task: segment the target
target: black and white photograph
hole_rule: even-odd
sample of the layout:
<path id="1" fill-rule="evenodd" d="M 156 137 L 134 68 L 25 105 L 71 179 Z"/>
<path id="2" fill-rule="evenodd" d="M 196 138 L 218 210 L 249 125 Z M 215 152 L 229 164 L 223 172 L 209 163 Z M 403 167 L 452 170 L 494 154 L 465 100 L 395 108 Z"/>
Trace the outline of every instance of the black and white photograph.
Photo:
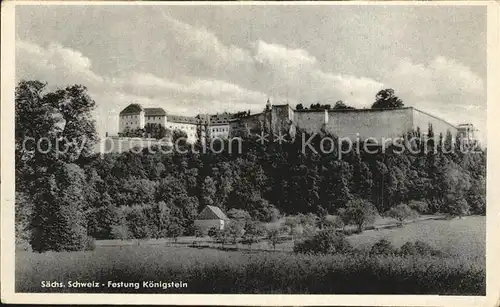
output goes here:
<path id="1" fill-rule="evenodd" d="M 2 93 L 2 130 L 2 269 L 13 273 L 8 282 L 2 277 L 2 300 L 20 294 L 45 300 L 36 294 L 119 294 L 124 300 L 137 294 L 180 298 L 203 294 L 187 304 L 252 304 L 251 298 L 270 293 L 269 299 L 299 295 L 291 304 L 312 305 L 299 298 L 327 295 L 319 304 L 337 305 L 336 296 L 366 296 L 366 304 L 383 304 L 369 296 L 400 297 L 399 305 L 425 305 L 428 296 L 447 306 L 446 299 L 476 298 L 476 306 L 491 306 L 500 293 L 489 280 L 494 268 L 491 261 L 498 236 L 498 203 L 494 203 L 493 161 L 499 154 L 489 134 L 494 123 L 492 86 L 492 49 L 498 51 L 498 2 L 419 4 L 286 2 L 196 3 L 141 2 L 117 3 L 95 2 L 41 3 L 14 1 L 8 5 L 12 28 L 8 29 L 2 13 Z M 242 295 L 247 299 L 226 299 L 220 294 Z M 490 28 L 492 9 L 497 19 Z"/>

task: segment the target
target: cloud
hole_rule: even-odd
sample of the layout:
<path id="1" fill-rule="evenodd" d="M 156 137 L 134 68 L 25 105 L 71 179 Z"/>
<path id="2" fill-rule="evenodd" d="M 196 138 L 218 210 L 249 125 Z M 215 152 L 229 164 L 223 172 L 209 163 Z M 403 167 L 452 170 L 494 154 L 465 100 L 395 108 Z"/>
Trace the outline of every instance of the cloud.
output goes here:
<path id="1" fill-rule="evenodd" d="M 170 97 L 181 97 L 187 95 L 194 95 L 195 97 L 207 99 L 227 99 L 236 102 L 241 102 L 258 103 L 262 104 L 266 97 L 264 93 L 249 90 L 237 85 L 220 80 L 214 79 L 202 79 L 190 77 L 186 77 L 180 78 L 181 82 L 165 79 L 149 73 L 134 73 L 129 76 L 114 81 L 116 87 L 124 91 L 128 91 L 138 95 L 161 96 L 174 95 Z"/>
<path id="2" fill-rule="evenodd" d="M 295 70 L 305 69 L 316 65 L 317 59 L 305 50 L 299 49 L 289 49 L 282 45 L 274 44 L 269 44 L 263 41 L 259 40 L 255 45 L 256 52 L 255 59 L 260 64 L 278 69 L 282 69 L 284 67 Z"/>
<path id="3" fill-rule="evenodd" d="M 329 72 L 324 70 L 316 58 L 304 49 L 290 49 L 278 44 L 271 44 L 261 41 L 256 43 L 255 59 L 258 64 L 262 66 L 260 70 L 268 70 L 266 82 L 273 85 L 272 91 L 282 96 L 292 97 L 299 101 L 309 103 L 317 101 L 332 103 L 331 101 L 343 100 L 356 107 L 364 107 L 372 103 L 375 93 L 382 88 L 383 84 L 375 80 L 368 78 Z"/>
<path id="4" fill-rule="evenodd" d="M 66 48 L 57 43 L 52 43 L 44 48 L 35 44 L 26 41 L 18 40 L 16 43 L 16 79 L 29 78 L 34 78 L 46 81 L 50 84 L 65 85 L 80 83 L 87 85 L 98 85 L 105 80 L 91 71 L 91 60 L 75 50 Z"/>
<path id="5" fill-rule="evenodd" d="M 397 91 L 419 99 L 433 100 L 437 100 L 452 104 L 466 104 L 484 102 L 479 100 L 484 98 L 485 94 L 484 81 L 478 76 L 472 72 L 470 68 L 454 60 L 442 56 L 438 56 L 426 65 L 413 63 L 409 60 L 402 60 L 388 79 L 388 83 Z"/>
<path id="6" fill-rule="evenodd" d="M 98 74 L 92 70 L 92 61 L 79 51 L 54 43 L 43 46 L 20 40 L 16 41 L 16 64 L 17 78 L 40 79 L 59 86 L 77 83 L 86 85 L 99 106 L 98 112 L 103 119 L 108 114 L 115 114 L 129 103 L 136 102 L 149 106 L 159 106 L 174 114 L 193 115 L 197 113 L 247 110 L 260 111 L 269 95 L 275 104 L 285 100 L 292 104 L 299 103 L 307 104 L 319 102 L 331 104 L 340 99 L 355 107 L 370 107 L 377 92 L 381 89 L 391 87 L 409 105 L 440 115 L 453 123 L 469 120 L 479 125 L 485 122 L 485 109 L 476 105 L 485 105 L 485 82 L 468 67 L 453 59 L 441 55 L 426 63 L 420 63 L 410 59 L 401 60 L 394 68 L 380 74 L 377 79 L 362 75 L 344 74 L 322 62 L 310 51 L 260 39 L 243 47 L 225 43 L 210 30 L 180 21 L 160 11 L 165 27 L 154 27 L 163 31 L 168 38 L 168 52 L 164 63 L 158 63 L 158 70 L 151 66 L 147 51 L 135 62 L 120 64 L 132 66 L 137 71 L 126 71 L 119 67 L 114 71 L 120 71 L 121 75 L 109 76 L 104 73 Z M 107 131 L 112 131 L 116 125 L 109 120 L 111 127 L 106 127 Z M 348 60 L 356 61 L 356 55 L 351 55 Z M 185 73 L 176 75 L 177 68 Z M 171 77 L 166 77 L 164 72 L 168 72 Z"/>
<path id="7" fill-rule="evenodd" d="M 114 78 L 98 75 L 91 70 L 91 60 L 78 51 L 68 48 L 56 43 L 43 47 L 26 41 L 18 40 L 16 44 L 16 79 L 36 79 L 48 82 L 50 90 L 72 84 L 84 84 L 98 105 L 94 115 L 98 116 L 100 133 L 117 131 L 114 118 L 122 108 L 131 103 L 140 103 L 146 106 L 157 106 L 164 107 L 168 112 L 173 114 L 194 115 L 198 113 L 247 110 L 260 111 L 267 97 L 264 93 L 247 89 L 235 84 L 213 78 L 207 79 L 185 76 L 180 77 L 174 81 L 148 73 L 142 73 L 130 72 Z"/>
<path id="8" fill-rule="evenodd" d="M 453 124 L 472 123 L 479 128 L 481 140 L 486 141 L 486 94 L 484 81 L 469 68 L 458 61 L 441 56 L 437 56 L 427 64 L 414 63 L 408 59 L 402 60 L 396 67 L 392 74 L 387 75 L 386 86 L 394 88 L 397 95 L 408 105 L 424 110 L 449 121 Z"/>
<path id="9" fill-rule="evenodd" d="M 184 53 L 192 58 L 199 60 L 214 68 L 234 67 L 242 63 L 250 63 L 252 60 L 248 51 L 233 45 L 225 45 L 219 40 L 215 34 L 202 27 L 195 27 L 173 18 L 167 14 L 161 11 L 162 16 L 169 26 L 168 30 L 173 32 L 175 41 Z"/>
<path id="10" fill-rule="evenodd" d="M 176 19 L 162 12 L 163 19 L 169 26 L 168 30 L 174 32 L 175 48 L 181 49 L 180 56 L 186 64 L 195 67 L 198 61 L 206 66 L 211 67 L 211 73 L 225 80 L 230 84 L 234 82 L 257 93 L 264 93 L 272 97 L 275 102 L 282 103 L 285 99 L 290 103 L 305 102 L 306 104 L 325 100 L 344 100 L 359 108 L 371 104 L 376 92 L 381 89 L 382 84 L 369 78 L 338 74 L 322 70 L 317 59 L 306 50 L 289 48 L 284 45 L 257 40 L 246 49 L 233 45 L 226 45 L 212 32 L 202 27 L 196 27 Z M 219 84 L 215 84 L 216 88 L 220 89 Z M 253 97 L 265 95 L 260 94 Z"/>

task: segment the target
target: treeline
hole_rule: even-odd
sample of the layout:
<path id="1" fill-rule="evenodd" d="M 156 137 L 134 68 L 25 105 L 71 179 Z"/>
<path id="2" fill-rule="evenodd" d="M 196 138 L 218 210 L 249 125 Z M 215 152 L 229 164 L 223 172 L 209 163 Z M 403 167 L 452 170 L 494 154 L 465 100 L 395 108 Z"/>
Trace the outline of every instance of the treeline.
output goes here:
<path id="1" fill-rule="evenodd" d="M 240 153 L 238 142 L 215 143 L 222 147 L 219 153 L 203 149 L 201 143 L 192 145 L 184 142 L 177 142 L 181 148 L 166 154 L 152 148 L 145 148 L 139 153 L 92 154 L 89 149 L 96 138 L 94 124 L 89 115 L 94 105 L 84 87 L 74 86 L 52 93 L 44 93 L 45 85 L 36 81 L 22 81 L 16 90 L 16 220 L 17 238 L 28 240 L 35 251 L 56 250 L 76 250 L 85 248 L 89 237 L 98 239 L 119 238 L 175 237 L 194 233 L 193 220 L 205 205 L 218 206 L 224 210 L 239 209 L 246 210 L 255 221 L 273 221 L 284 215 L 303 213 L 340 214 L 349 201 L 360 199 L 371 205 L 382 214 L 401 204 L 411 204 L 413 199 L 424 205 L 414 209 L 424 213 L 485 214 L 486 152 L 464 153 L 459 150 L 460 140 L 453 144 L 451 134 L 437 137 L 436 152 L 424 152 L 424 141 L 412 145 L 421 151 L 416 155 L 407 151 L 399 153 L 392 147 L 372 153 L 352 151 L 339 157 L 338 151 L 327 153 L 303 151 L 303 138 L 288 139 L 281 144 L 272 142 L 264 145 L 253 137 L 242 140 Z M 86 147 L 77 156 L 76 145 L 68 142 L 69 152 L 62 155 L 52 150 L 44 154 L 23 149 L 22 143 L 26 136 L 37 138 L 48 135 L 77 141 L 86 137 Z M 322 137 L 335 137 L 322 132 L 312 137 L 311 146 L 319 149 Z M 64 117 L 64 125 L 57 124 L 55 113 Z M 173 135 L 174 142 L 183 134 L 176 131 Z M 431 126 L 427 135 L 433 136 Z"/>

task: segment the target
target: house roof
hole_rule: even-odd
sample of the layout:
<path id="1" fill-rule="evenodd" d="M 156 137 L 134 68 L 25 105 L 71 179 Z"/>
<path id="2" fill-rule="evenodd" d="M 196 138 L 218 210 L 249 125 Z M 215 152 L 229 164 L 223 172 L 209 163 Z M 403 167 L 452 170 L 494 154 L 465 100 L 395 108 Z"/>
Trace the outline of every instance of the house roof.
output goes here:
<path id="1" fill-rule="evenodd" d="M 197 218 L 198 219 L 214 219 L 229 220 L 229 219 L 219 207 L 207 205 L 200 213 Z"/>
<path id="2" fill-rule="evenodd" d="M 167 117 L 167 121 L 169 122 L 180 123 L 195 124 L 197 123 L 197 119 L 194 117 L 187 116 L 175 115 L 168 114 Z"/>
<path id="3" fill-rule="evenodd" d="M 138 114 L 145 109 L 139 104 L 130 104 L 124 109 L 120 112 L 120 115 L 131 114 Z"/>
<path id="4" fill-rule="evenodd" d="M 163 108 L 146 108 L 144 109 L 145 113 L 145 116 L 166 116 L 167 114 Z"/>
<path id="5" fill-rule="evenodd" d="M 213 124 L 227 124 L 229 120 L 233 118 L 234 116 L 234 115 L 230 113 L 224 112 L 224 113 L 212 115 L 210 115 L 210 123 Z"/>

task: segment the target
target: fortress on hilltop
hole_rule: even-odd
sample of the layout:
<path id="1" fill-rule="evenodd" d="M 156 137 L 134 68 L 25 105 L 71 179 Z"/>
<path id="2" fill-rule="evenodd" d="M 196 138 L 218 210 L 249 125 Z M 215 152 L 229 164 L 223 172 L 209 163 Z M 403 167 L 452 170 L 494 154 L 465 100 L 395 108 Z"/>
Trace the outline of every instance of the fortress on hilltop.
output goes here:
<path id="1" fill-rule="evenodd" d="M 331 133 L 339 137 L 364 140 L 368 138 L 380 140 L 384 138 L 396 138 L 419 128 L 422 134 L 426 135 L 429 125 L 432 125 L 435 136 L 444 135 L 449 131 L 454 138 L 458 134 L 467 139 L 474 139 L 474 134 L 476 130 L 472 124 L 461 124 L 456 126 L 436 116 L 412 107 L 406 107 L 387 109 L 307 109 L 297 110 L 288 104 L 274 105 L 268 100 L 263 112 L 255 114 L 248 112 L 208 114 L 199 114 L 192 117 L 169 114 L 162 108 L 144 108 L 138 104 L 131 104 L 121 111 L 119 115 L 119 136 L 114 139 L 124 139 L 128 132 L 139 129 L 144 129 L 151 124 L 159 125 L 170 131 L 180 130 L 186 133 L 188 142 L 194 143 L 197 139 L 199 129 L 203 131 L 202 137 L 208 134 L 213 138 L 222 138 L 241 137 L 253 133 L 257 133 L 263 129 L 275 134 L 294 134 L 298 129 L 311 133 L 323 130 Z"/>

